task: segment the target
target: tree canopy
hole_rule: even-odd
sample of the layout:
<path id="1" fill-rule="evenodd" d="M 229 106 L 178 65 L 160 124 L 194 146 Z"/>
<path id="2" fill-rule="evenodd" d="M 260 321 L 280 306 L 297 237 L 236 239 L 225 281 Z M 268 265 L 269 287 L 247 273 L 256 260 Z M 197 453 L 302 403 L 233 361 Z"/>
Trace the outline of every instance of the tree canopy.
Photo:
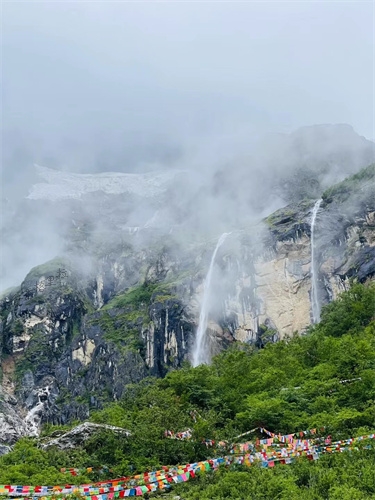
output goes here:
<path id="1" fill-rule="evenodd" d="M 375 287 L 357 284 L 323 309 L 320 323 L 310 327 L 307 333 L 268 344 L 262 349 L 239 343 L 215 357 L 211 365 L 203 365 L 193 368 L 188 365 L 170 372 L 162 379 L 146 379 L 135 385 L 129 385 L 122 400 L 111 404 L 92 414 L 91 421 L 123 427 L 131 431 L 131 437 L 118 437 L 105 430 L 98 433 L 79 448 L 66 452 L 54 449 L 40 450 L 37 439 L 21 439 L 9 454 L 0 457 L 0 484 L 37 484 L 82 483 L 157 469 L 164 465 L 182 464 L 219 456 L 214 447 L 208 449 L 202 441 L 206 439 L 234 441 L 236 436 L 256 427 L 264 427 L 273 432 L 285 434 L 307 429 L 324 427 L 324 434 L 338 440 L 375 432 Z M 375 449 L 363 449 L 356 451 L 326 455 L 314 463 L 301 459 L 289 466 L 276 466 L 271 470 L 255 467 L 232 466 L 214 473 L 204 473 L 188 483 L 176 486 L 173 491 L 186 499 L 321 499 L 375 499 Z M 112 472 L 67 476 L 59 471 L 63 467 L 97 467 L 108 466 Z M 192 428 L 192 438 L 184 441 L 165 438 L 165 430 L 178 432 Z M 43 431 L 45 437 L 59 427 L 46 425 Z"/>

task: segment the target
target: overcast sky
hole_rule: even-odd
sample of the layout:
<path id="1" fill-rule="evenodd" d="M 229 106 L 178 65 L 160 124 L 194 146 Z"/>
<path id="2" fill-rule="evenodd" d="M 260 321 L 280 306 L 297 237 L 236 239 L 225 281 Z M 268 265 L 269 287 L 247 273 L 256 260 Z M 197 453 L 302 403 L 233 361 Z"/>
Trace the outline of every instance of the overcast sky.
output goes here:
<path id="1" fill-rule="evenodd" d="M 193 157 L 196 151 L 213 148 L 241 149 L 262 133 L 271 131 L 284 132 L 315 123 L 350 123 L 360 135 L 374 140 L 374 2 L 349 2 L 201 2 L 38 2 L 3 2 L 3 125 L 5 178 L 15 179 L 34 162 L 81 172 L 100 169 L 129 171 L 139 168 L 145 162 L 174 165 L 182 155 Z"/>
<path id="2" fill-rule="evenodd" d="M 350 2 L 167 2 L 18 2 L 2 2 L 2 67 L 3 187 L 6 234 L 0 272 L 3 287 L 20 282 L 32 267 L 62 253 L 64 247 L 58 225 L 47 208 L 32 209 L 19 201 L 27 195 L 31 183 L 36 181 L 33 163 L 82 173 L 104 171 L 132 172 L 162 167 L 195 169 L 193 188 L 185 184 L 173 194 L 189 206 L 190 224 L 219 232 L 232 226 L 238 215 L 250 218 L 255 210 L 259 218 L 264 207 L 270 212 L 283 204 L 271 188 L 276 179 L 270 166 L 278 171 L 293 161 L 293 148 L 279 149 L 267 138 L 263 161 L 246 162 L 252 151 L 252 144 L 269 132 L 289 132 L 301 126 L 325 123 L 349 123 L 361 135 L 374 140 L 374 2 Z M 350 172 L 365 165 L 350 162 L 365 146 L 340 127 L 337 144 L 323 144 L 319 134 L 310 134 L 309 156 L 339 158 L 348 137 L 355 143 L 353 155 L 343 153 Z M 145 208 L 141 202 L 134 210 L 140 226 Z M 228 167 L 217 176 L 224 163 Z M 170 213 L 175 213 L 172 199 Z"/>

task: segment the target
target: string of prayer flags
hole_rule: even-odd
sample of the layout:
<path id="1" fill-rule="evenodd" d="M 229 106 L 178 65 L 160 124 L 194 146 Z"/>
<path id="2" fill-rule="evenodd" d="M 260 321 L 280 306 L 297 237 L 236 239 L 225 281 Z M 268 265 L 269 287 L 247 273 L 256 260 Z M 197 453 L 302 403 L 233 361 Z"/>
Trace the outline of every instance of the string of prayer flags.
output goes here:
<path id="1" fill-rule="evenodd" d="M 258 428 L 260 432 L 266 434 L 272 438 L 275 438 L 282 442 L 286 442 L 286 440 L 290 439 L 295 436 L 298 435 L 301 437 L 311 434 L 312 435 L 316 435 L 318 429 L 316 428 L 311 429 L 297 432 L 286 435 L 276 434 L 264 428 L 260 427 Z M 321 432 L 325 430 L 325 427 L 318 428 Z"/>
<path id="2" fill-rule="evenodd" d="M 270 431 L 262 427 L 258 427 L 237 436 L 235 439 L 244 435 L 252 433 L 258 430 L 262 433 L 268 435 L 270 439 L 278 441 L 282 443 L 292 443 L 294 439 L 297 435 L 302 438 L 308 435 L 316 435 L 318 430 L 317 428 L 297 432 L 286 435 L 277 434 Z M 164 433 L 165 437 L 180 440 L 191 439 L 193 433 L 192 429 L 187 429 L 184 431 L 176 433 L 167 429 Z M 271 446 L 272 442 L 269 440 L 257 440 L 256 443 L 258 445 L 264 445 Z M 215 446 L 215 441 L 211 439 L 205 439 L 201 441 L 207 446 Z M 223 447 L 230 446 L 235 447 L 235 444 L 229 445 L 228 441 L 221 441 L 218 443 L 219 447 Z M 321 427 L 318 431 L 324 431 L 325 427 Z"/>
<path id="3" fill-rule="evenodd" d="M 375 439 L 375 433 L 324 444 L 320 443 L 316 444 L 313 440 L 305 439 L 297 439 L 299 446 L 279 447 L 275 450 L 270 447 L 261 451 L 252 451 L 246 454 L 225 456 L 185 465 L 168 467 L 163 466 L 161 470 L 136 475 L 130 478 L 123 478 L 78 486 L 73 485 L 51 486 L 0 485 L 0 494 L 21 499 L 43 500 L 58 494 L 64 500 L 67 495 L 78 494 L 88 499 L 97 500 L 112 500 L 132 496 L 142 496 L 147 493 L 170 488 L 172 483 L 186 482 L 197 473 L 206 471 L 215 470 L 221 465 L 243 465 L 250 466 L 257 461 L 263 467 L 274 467 L 276 463 L 289 464 L 299 457 L 305 456 L 309 460 L 317 460 L 322 454 L 341 452 L 355 449 L 354 444 L 367 439 Z M 70 468 L 64 470 L 69 471 L 76 469 Z M 365 448 L 371 448 L 370 444 Z M 247 444 L 242 442 L 241 446 Z"/>

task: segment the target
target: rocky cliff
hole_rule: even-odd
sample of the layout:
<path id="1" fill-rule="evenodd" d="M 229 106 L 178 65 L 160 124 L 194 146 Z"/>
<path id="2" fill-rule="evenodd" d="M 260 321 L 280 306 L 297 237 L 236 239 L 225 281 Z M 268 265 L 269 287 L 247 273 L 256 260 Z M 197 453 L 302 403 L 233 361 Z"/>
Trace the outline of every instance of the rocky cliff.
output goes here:
<path id="1" fill-rule="evenodd" d="M 119 399 L 128 386 L 148 376 L 163 376 L 169 369 L 178 367 L 189 358 L 198 322 L 205 275 L 218 237 L 205 241 L 195 241 L 179 234 L 142 236 L 142 232 L 108 233 L 105 241 L 78 226 L 72 237 L 74 250 L 63 259 L 55 259 L 31 270 L 19 287 L 6 292 L 1 299 L 0 341 L 2 385 L 0 396 L 0 453 L 22 435 L 37 435 L 42 422 L 61 423 L 86 419 L 91 411 L 109 401 Z M 311 322 L 311 218 L 314 200 L 308 199 L 279 210 L 258 225 L 234 229 L 217 254 L 211 292 L 208 331 L 212 355 L 234 341 L 251 342 L 259 346 L 305 329 Z M 375 277 L 375 166 L 373 165 L 325 192 L 316 220 L 315 255 L 318 274 L 316 283 L 319 306 L 327 303 L 349 286 L 351 278 L 364 282 Z"/>

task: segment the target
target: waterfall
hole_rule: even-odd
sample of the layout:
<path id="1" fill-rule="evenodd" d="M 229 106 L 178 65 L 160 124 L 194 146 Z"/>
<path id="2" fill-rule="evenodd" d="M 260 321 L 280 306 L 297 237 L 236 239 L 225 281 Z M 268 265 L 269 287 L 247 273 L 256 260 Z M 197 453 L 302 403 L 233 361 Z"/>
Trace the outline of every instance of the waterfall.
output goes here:
<path id="1" fill-rule="evenodd" d="M 320 320 L 320 306 L 318 298 L 318 265 L 316 261 L 315 254 L 315 228 L 316 218 L 321 204 L 323 200 L 319 198 L 315 203 L 312 213 L 311 224 L 311 293 L 312 315 L 312 322 L 317 324 Z"/>
<path id="2" fill-rule="evenodd" d="M 28 432 L 28 436 L 38 437 L 40 432 L 40 428 L 41 414 L 43 412 L 44 406 L 43 402 L 40 402 L 28 412 L 25 418 L 25 422 L 27 427 Z"/>
<path id="3" fill-rule="evenodd" d="M 45 388 L 40 388 L 37 392 L 38 401 L 36 405 L 32 408 L 30 410 L 27 414 L 24 421 L 26 425 L 27 431 L 27 435 L 30 436 L 38 437 L 40 433 L 40 426 L 43 412 L 45 411 L 45 403 L 47 403 L 50 395 L 50 386 L 43 387 Z"/>
<path id="4" fill-rule="evenodd" d="M 207 275 L 206 276 L 204 284 L 204 290 L 202 303 L 199 320 L 198 328 L 192 355 L 192 363 L 194 367 L 204 363 L 208 363 L 209 359 L 209 354 L 206 349 L 205 334 L 207 329 L 209 308 L 210 289 L 213 271 L 215 260 L 218 250 L 230 233 L 223 233 L 220 237 L 213 253 Z"/>

